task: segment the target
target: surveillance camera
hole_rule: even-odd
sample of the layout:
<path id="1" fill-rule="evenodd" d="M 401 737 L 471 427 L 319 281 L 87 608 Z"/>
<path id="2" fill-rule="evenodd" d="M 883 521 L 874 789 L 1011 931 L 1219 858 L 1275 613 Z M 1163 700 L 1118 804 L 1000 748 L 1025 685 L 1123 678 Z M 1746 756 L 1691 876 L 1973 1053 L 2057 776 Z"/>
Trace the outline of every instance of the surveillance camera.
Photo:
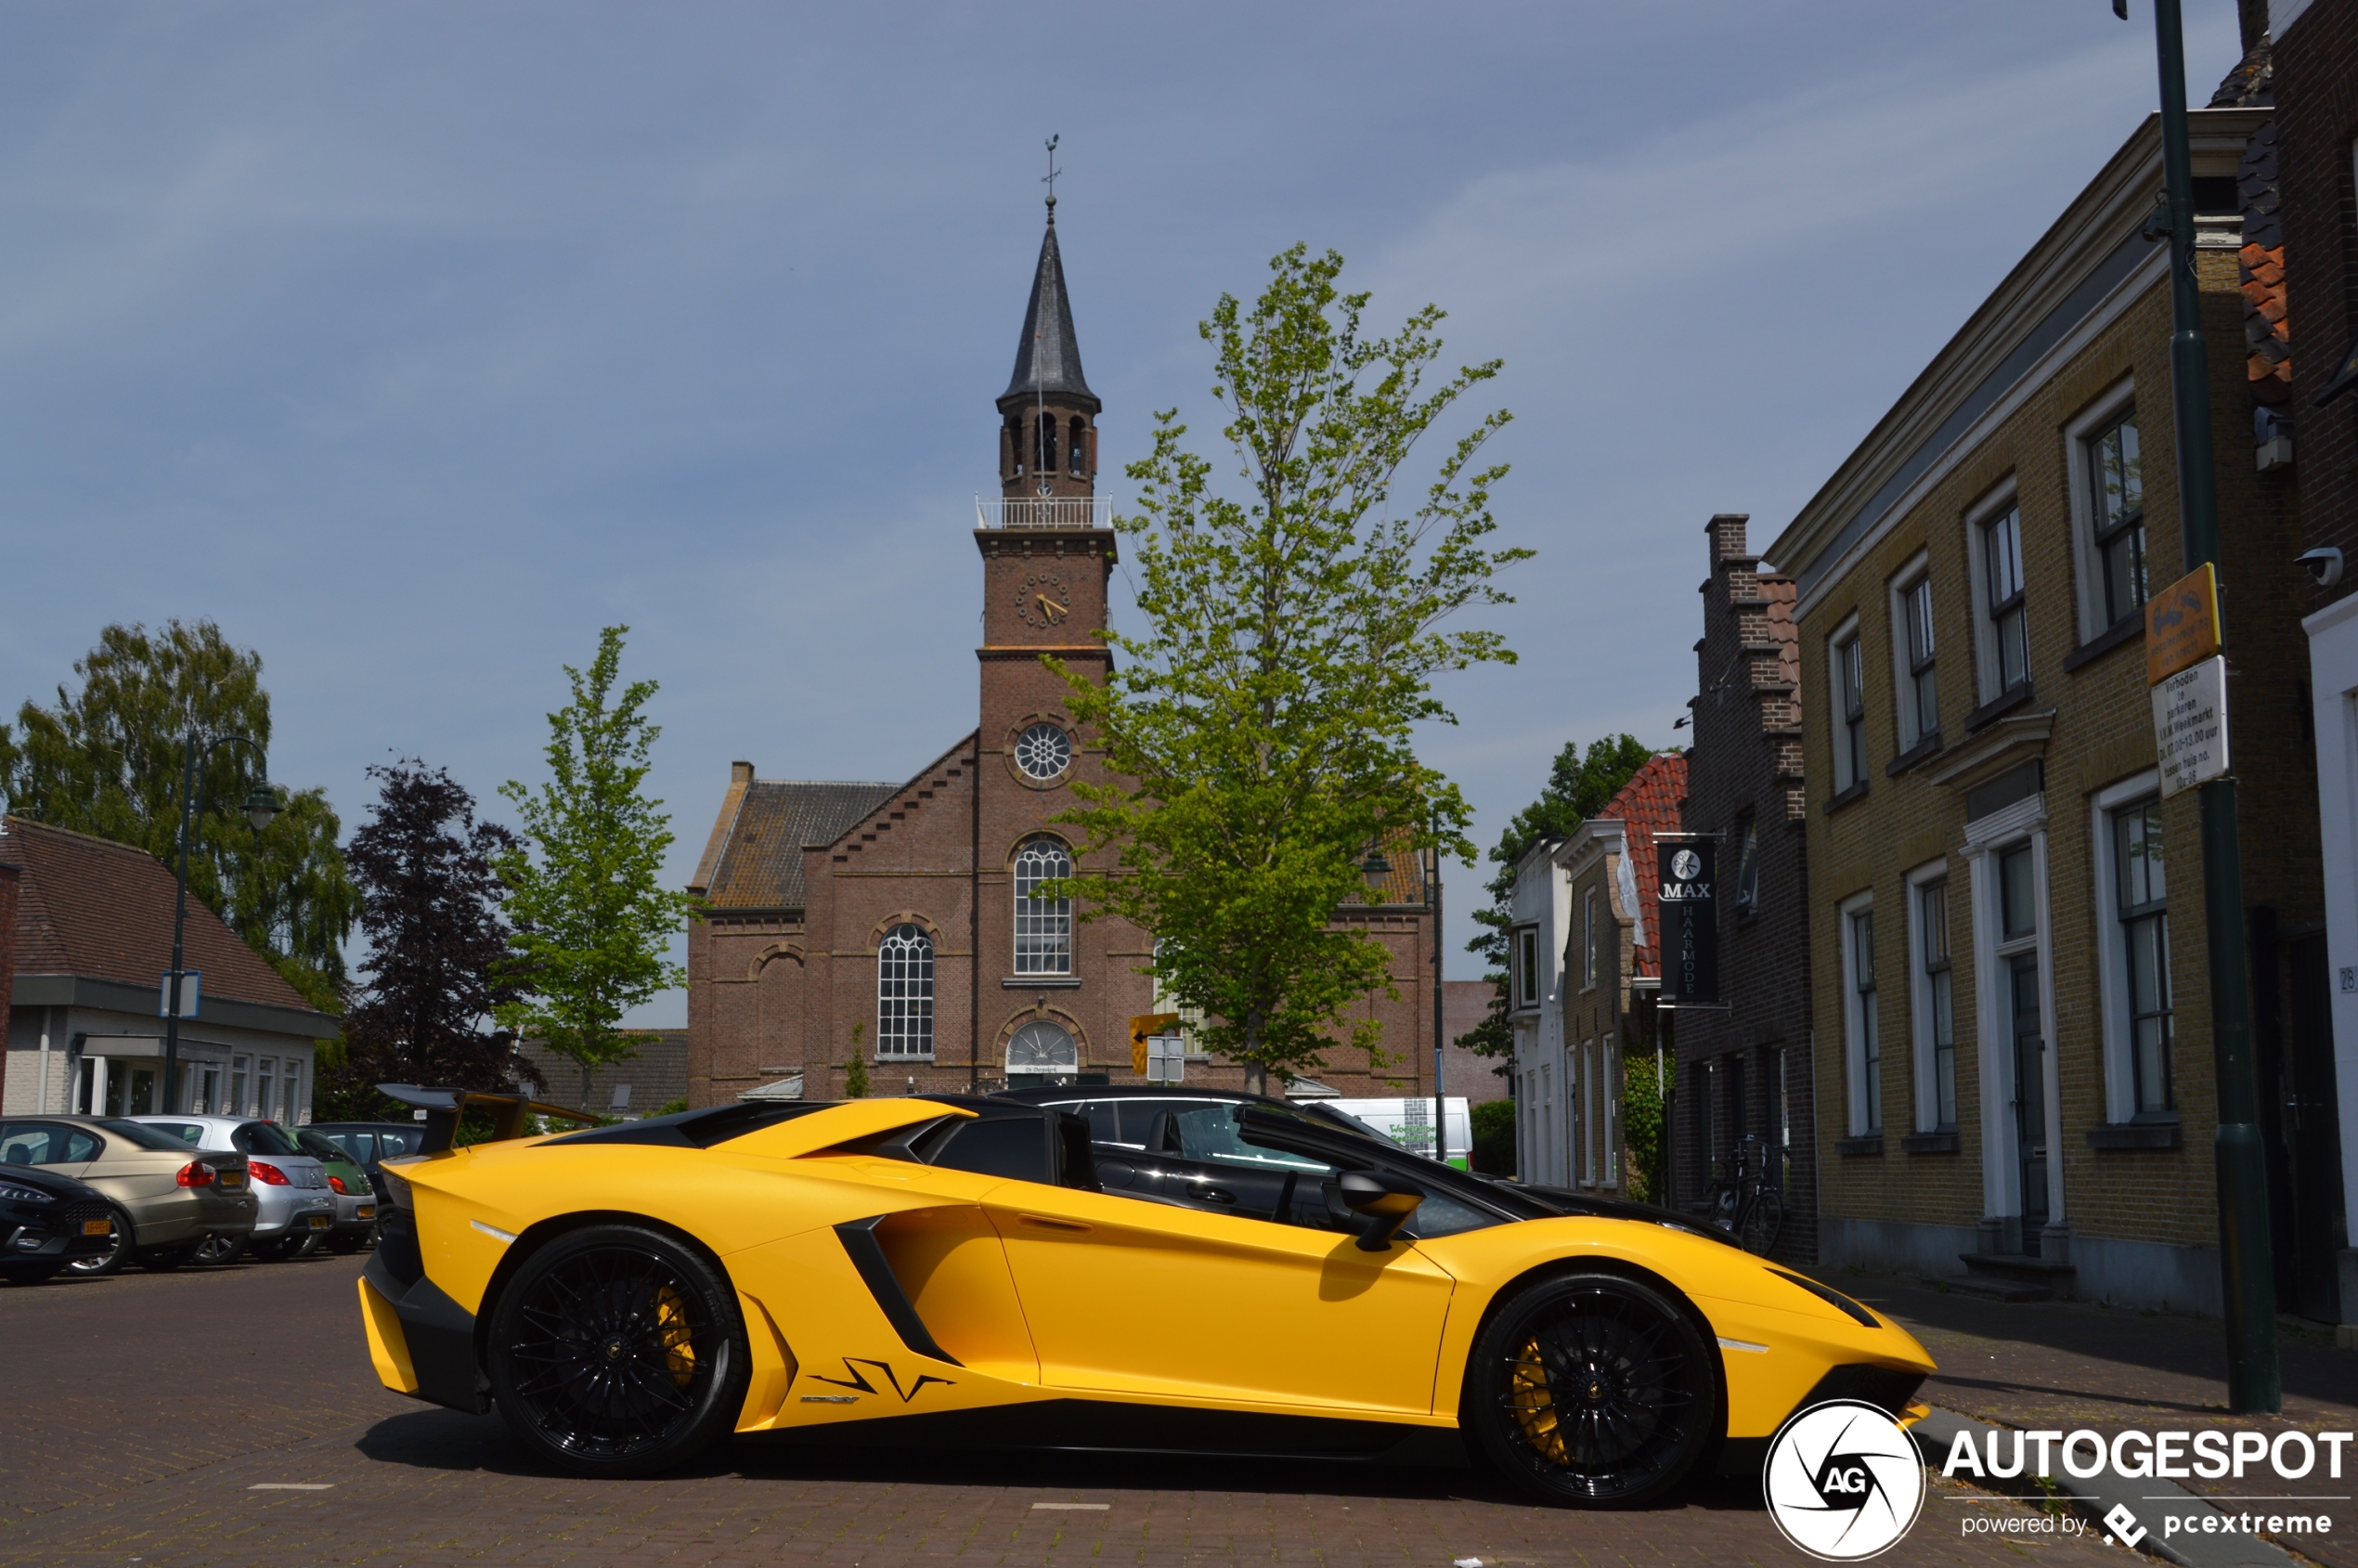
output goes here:
<path id="1" fill-rule="evenodd" d="M 2323 547 L 2307 551 L 2297 559 L 2318 587 L 2332 587 L 2340 580 L 2343 571 L 2343 553 L 2338 547 Z"/>

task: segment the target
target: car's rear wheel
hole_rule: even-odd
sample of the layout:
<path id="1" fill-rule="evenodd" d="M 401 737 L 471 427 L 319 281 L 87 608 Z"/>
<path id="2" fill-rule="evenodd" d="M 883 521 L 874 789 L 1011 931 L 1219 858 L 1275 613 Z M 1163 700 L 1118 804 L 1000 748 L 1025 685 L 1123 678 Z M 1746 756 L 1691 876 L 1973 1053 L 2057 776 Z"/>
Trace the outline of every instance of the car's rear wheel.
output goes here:
<path id="1" fill-rule="evenodd" d="M 1500 1305 L 1479 1336 L 1470 1359 L 1461 1419 L 1475 1446 L 1517 1486 L 1546 1502 L 1573 1506 L 1629 1507 L 1651 1501 L 1675 1486 L 1692 1469 L 1720 1428 L 1718 1387 L 1712 1352 L 1690 1315 L 1657 1289 L 1616 1274 L 1585 1273 L 1554 1276 L 1527 1285 Z"/>
<path id="2" fill-rule="evenodd" d="M 749 1377 L 749 1350 L 732 1289 L 710 1263 L 668 1236 L 635 1225 L 600 1225 L 564 1234 L 527 1257 L 503 1289 L 489 1326 L 487 1370 L 499 1410 L 515 1436 L 542 1457 L 577 1473 L 605 1476 L 646 1475 L 680 1464 L 728 1432 L 745 1399 Z"/>
<path id="3" fill-rule="evenodd" d="M 207 1238 L 197 1245 L 192 1260 L 202 1265 L 226 1264 L 242 1254 L 247 1250 L 248 1240 L 245 1236 L 216 1236 Z"/>
<path id="4" fill-rule="evenodd" d="M 129 1217 L 120 1207 L 110 1205 L 109 1213 L 111 1225 L 108 1249 L 105 1252 L 71 1259 L 66 1266 L 69 1274 L 77 1277 L 93 1277 L 111 1275 L 120 1271 L 130 1259 L 134 1251 L 134 1234 Z"/>

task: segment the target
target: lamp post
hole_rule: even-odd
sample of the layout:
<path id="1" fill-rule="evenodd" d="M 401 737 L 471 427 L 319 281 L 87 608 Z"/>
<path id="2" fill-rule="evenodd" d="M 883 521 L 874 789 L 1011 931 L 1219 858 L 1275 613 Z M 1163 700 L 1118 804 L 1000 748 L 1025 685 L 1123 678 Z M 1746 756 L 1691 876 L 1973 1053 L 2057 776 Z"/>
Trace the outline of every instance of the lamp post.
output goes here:
<path id="1" fill-rule="evenodd" d="M 243 811 L 256 835 L 263 831 L 282 809 L 276 791 L 266 783 L 266 751 L 260 743 L 240 734 L 229 733 L 205 737 L 192 728 L 184 740 L 184 775 L 177 841 L 173 945 L 165 992 L 166 1020 L 162 1108 L 168 1113 L 177 1109 L 176 1075 L 180 1017 L 182 1011 L 187 876 L 192 820 L 203 804 L 200 769 L 216 748 L 229 744 L 250 746 L 262 760 L 266 780 L 256 783 L 244 804 Z"/>
<path id="2" fill-rule="evenodd" d="M 2227 776 L 2199 785 L 2200 832 L 2218 1110 L 2215 1158 L 2231 1412 L 2275 1412 L 2282 1406 L 2269 1212 L 2251 1036 L 2235 781 Z M 2189 572 L 2219 559 L 2219 531 L 2207 352 L 2200 326 L 2200 291 L 2195 269 L 2194 213 L 2180 0 L 2155 0 L 2161 130 L 2173 314 L 2170 363 L 2184 566 Z M 2127 19 L 2127 0 L 2114 0 L 2115 15 Z"/>

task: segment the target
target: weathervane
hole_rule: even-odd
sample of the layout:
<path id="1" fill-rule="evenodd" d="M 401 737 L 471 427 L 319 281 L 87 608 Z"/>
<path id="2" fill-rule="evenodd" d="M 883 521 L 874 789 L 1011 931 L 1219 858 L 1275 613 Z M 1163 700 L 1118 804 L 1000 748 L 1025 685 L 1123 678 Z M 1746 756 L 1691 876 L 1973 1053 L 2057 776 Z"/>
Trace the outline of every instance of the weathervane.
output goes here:
<path id="1" fill-rule="evenodd" d="M 1047 447 L 1044 408 L 1044 389 L 1041 382 L 1038 367 L 1039 344 L 1048 324 L 1043 318 L 1035 322 L 1034 379 L 1035 385 L 1036 422 L 1033 437 L 1044 464 Z M 1054 157 L 1060 141 L 1060 134 L 1051 136 L 1046 141 L 1047 173 L 1043 182 L 1049 188 L 1046 201 L 1048 224 L 1053 227 L 1056 198 L 1054 185 L 1059 172 Z M 1043 465 L 1036 487 L 1038 496 L 1044 499 L 1052 495 L 1052 488 Z"/>
<path id="2" fill-rule="evenodd" d="M 1053 135 L 1045 143 L 1048 163 L 1048 172 L 1043 182 L 1049 187 L 1046 204 L 1053 218 L 1053 209 L 1057 204 L 1053 184 L 1061 171 L 1056 166 L 1055 154 L 1060 141 L 1060 135 Z"/>

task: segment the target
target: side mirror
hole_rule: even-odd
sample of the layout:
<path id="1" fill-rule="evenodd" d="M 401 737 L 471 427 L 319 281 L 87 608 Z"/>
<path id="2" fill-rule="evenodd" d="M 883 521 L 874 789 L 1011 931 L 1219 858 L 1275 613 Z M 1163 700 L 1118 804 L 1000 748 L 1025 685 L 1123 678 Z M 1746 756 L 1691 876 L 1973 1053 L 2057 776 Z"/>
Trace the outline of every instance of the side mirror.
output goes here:
<path id="1" fill-rule="evenodd" d="M 1339 1195 L 1344 1206 L 1366 1222 L 1356 1245 L 1367 1251 L 1386 1251 L 1393 1238 L 1413 1214 L 1425 1197 L 1423 1190 L 1405 1179 L 1371 1170 L 1342 1173 L 1338 1183 Z"/>

